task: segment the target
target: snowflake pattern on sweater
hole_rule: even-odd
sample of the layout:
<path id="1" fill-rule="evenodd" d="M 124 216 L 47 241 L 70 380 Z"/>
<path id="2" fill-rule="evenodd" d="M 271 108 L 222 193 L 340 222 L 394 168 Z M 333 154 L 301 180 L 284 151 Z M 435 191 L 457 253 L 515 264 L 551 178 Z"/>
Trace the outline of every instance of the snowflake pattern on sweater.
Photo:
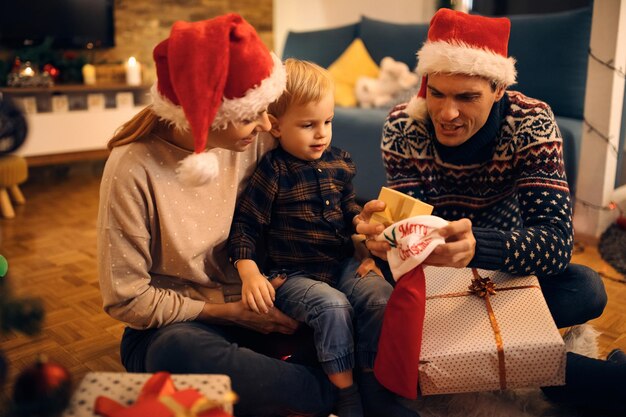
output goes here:
<path id="1" fill-rule="evenodd" d="M 551 109 L 546 103 L 529 98 L 518 92 L 507 91 L 509 104 L 496 137 L 491 158 L 481 163 L 452 163 L 443 161 L 437 151 L 429 121 L 416 121 L 406 114 L 404 105 L 397 106 L 390 113 L 384 126 L 381 148 L 389 186 L 435 206 L 433 214 L 448 220 L 471 219 L 476 240 L 476 254 L 469 266 L 492 270 L 499 270 L 515 274 L 531 274 L 546 276 L 561 272 L 570 261 L 573 243 L 571 201 L 562 158 L 562 139 Z"/>

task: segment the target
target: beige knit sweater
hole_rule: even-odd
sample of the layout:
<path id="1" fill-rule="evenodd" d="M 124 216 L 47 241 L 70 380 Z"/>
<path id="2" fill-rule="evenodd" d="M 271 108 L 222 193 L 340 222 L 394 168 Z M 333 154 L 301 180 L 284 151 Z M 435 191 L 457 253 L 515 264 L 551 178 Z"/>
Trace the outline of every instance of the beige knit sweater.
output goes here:
<path id="1" fill-rule="evenodd" d="M 175 174 L 178 162 L 191 153 L 153 135 L 130 144 L 114 148 L 106 164 L 101 184 L 98 224 L 99 277 L 105 312 L 136 329 L 158 327 L 175 322 L 194 320 L 201 311 L 205 302 L 223 302 L 225 298 L 239 293 L 240 282 L 235 270 L 227 261 L 226 244 L 237 198 L 262 155 L 273 146 L 274 140 L 268 135 L 261 135 L 257 143 L 241 153 L 218 149 L 212 150 L 218 155 L 220 170 L 219 177 L 206 186 L 189 188 L 181 185 Z"/>

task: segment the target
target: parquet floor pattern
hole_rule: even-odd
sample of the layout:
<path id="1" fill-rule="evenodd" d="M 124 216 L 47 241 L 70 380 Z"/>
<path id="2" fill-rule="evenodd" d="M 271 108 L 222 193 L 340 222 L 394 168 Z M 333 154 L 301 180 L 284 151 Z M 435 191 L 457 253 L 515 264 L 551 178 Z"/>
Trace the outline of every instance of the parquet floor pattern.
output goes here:
<path id="1" fill-rule="evenodd" d="M 26 205 L 16 207 L 16 217 L 10 220 L 0 219 L 0 253 L 9 261 L 9 273 L 7 277 L 15 295 L 41 298 L 46 314 L 42 332 L 34 337 L 15 334 L 0 335 L 0 349 L 4 351 L 9 361 L 9 378 L 4 387 L 0 387 L 0 400 L 10 394 L 16 375 L 34 362 L 38 355 L 42 354 L 67 368 L 76 383 L 89 371 L 124 371 L 119 359 L 119 342 L 124 326 L 102 312 L 96 268 L 96 220 L 101 163 L 82 163 L 65 169 L 64 175 L 50 168 L 31 169 L 29 181 L 21 187 L 26 199 Z M 585 250 L 576 254 L 574 260 L 591 266 L 607 276 L 604 280 L 609 294 L 609 303 L 602 317 L 592 322 L 602 334 L 600 338 L 601 351 L 604 355 L 614 347 L 626 348 L 626 287 L 624 277 L 602 261 L 592 240 L 582 241 Z"/>
<path id="2" fill-rule="evenodd" d="M 46 169 L 31 170 L 28 182 L 21 187 L 26 199 L 25 206 L 16 206 L 16 217 L 10 220 L 0 219 L 0 252 L 9 262 L 8 280 L 13 292 L 17 296 L 41 298 L 46 312 L 42 332 L 34 338 L 19 334 L 0 335 L 0 349 L 4 351 L 9 361 L 9 378 L 2 390 L 6 394 L 10 392 L 15 377 L 20 371 L 33 363 L 39 354 L 44 354 L 50 359 L 66 367 L 75 381 L 79 381 L 88 371 L 124 371 L 119 359 L 119 342 L 124 326 L 103 312 L 96 269 L 96 220 L 101 164 L 78 164 L 61 175 L 56 170 Z"/>

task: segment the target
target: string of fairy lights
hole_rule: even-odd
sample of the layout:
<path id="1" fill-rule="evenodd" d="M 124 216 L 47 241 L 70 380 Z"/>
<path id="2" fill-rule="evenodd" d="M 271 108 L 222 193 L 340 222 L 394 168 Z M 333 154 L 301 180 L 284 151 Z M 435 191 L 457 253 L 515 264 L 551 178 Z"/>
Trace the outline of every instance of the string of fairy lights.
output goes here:
<path id="1" fill-rule="evenodd" d="M 619 156 L 619 151 L 618 146 L 615 142 L 613 136 L 605 134 L 589 122 L 588 119 L 584 118 L 583 122 L 587 129 L 587 133 L 591 132 L 605 141 L 616 158 Z M 613 59 L 605 61 L 600 58 L 589 48 L 588 53 L 589 57 L 601 65 L 609 69 L 622 78 L 626 79 L 626 71 L 621 67 L 617 67 Z M 606 206 L 594 204 L 577 197 L 576 200 L 579 204 L 588 208 L 605 211 L 612 211 L 617 209 L 620 217 L 623 217 L 623 212 L 616 202 L 612 201 Z M 626 130 L 626 126 L 622 126 L 622 130 Z"/>

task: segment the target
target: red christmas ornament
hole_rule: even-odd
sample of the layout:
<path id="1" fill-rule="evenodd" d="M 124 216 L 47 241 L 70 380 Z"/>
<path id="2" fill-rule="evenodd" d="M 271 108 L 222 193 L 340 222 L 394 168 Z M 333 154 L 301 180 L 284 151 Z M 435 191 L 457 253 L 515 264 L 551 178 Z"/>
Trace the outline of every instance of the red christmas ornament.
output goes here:
<path id="1" fill-rule="evenodd" d="M 43 72 L 48 73 L 55 83 L 60 73 L 58 69 L 51 64 L 45 64 L 43 67 Z"/>
<path id="2" fill-rule="evenodd" d="M 15 383 L 13 397 L 15 408 L 18 415 L 22 415 L 53 416 L 58 414 L 68 406 L 71 394 L 71 377 L 67 369 L 58 364 L 48 361 L 43 357 L 38 359 L 34 365 L 21 372 Z"/>

